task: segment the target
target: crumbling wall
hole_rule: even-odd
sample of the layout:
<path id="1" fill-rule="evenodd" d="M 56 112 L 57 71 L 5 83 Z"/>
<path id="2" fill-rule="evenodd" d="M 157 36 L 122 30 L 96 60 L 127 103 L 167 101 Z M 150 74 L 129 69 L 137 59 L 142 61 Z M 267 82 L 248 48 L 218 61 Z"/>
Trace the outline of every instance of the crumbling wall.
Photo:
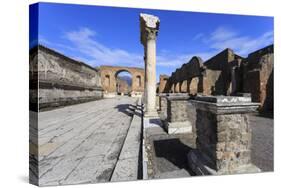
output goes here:
<path id="1" fill-rule="evenodd" d="M 274 60 L 273 45 L 271 45 L 250 54 L 249 55 L 245 67 L 243 80 L 244 86 L 243 88 L 244 92 L 251 93 L 253 102 L 260 102 L 261 104 L 260 111 L 273 111 L 273 74 L 274 66 L 273 68 Z"/>
<path id="2" fill-rule="evenodd" d="M 168 89 L 167 87 L 166 89 L 166 87 L 168 80 L 169 76 L 167 75 L 160 75 L 159 84 L 159 93 L 165 93 L 169 92 Z"/>
<path id="3" fill-rule="evenodd" d="M 214 85 L 208 85 L 204 87 L 209 88 L 213 88 L 211 93 L 207 93 L 209 94 L 216 95 L 230 95 L 232 92 L 232 86 L 231 69 L 238 60 L 243 58 L 234 53 L 234 51 L 228 48 L 218 54 L 208 60 L 204 63 L 204 65 L 208 71 L 209 74 L 206 74 L 206 79 L 211 81 L 210 82 Z M 211 73 L 209 73 L 213 71 L 215 72 Z"/>
<path id="4" fill-rule="evenodd" d="M 160 93 L 187 93 L 194 94 L 201 93 L 207 95 L 237 95 L 243 93 L 250 93 L 254 102 L 261 102 L 261 111 L 273 111 L 273 45 L 271 45 L 252 53 L 246 58 L 244 58 L 234 53 L 234 51 L 228 48 L 219 53 L 205 62 L 203 62 L 200 57 L 193 57 L 189 62 L 182 65 L 181 68 L 176 69 L 167 80 L 164 91 L 160 91 Z M 165 84 L 164 82 L 159 84 Z"/>
<path id="5" fill-rule="evenodd" d="M 38 95 L 37 99 L 31 100 L 32 104 L 38 100 L 39 105 L 39 109 L 44 108 L 53 107 L 84 102 L 98 99 L 102 98 L 102 90 L 101 86 L 100 77 L 98 70 L 93 68 L 88 65 L 81 62 L 76 61 L 65 56 L 59 53 L 40 45 L 30 51 L 30 75 L 31 93 L 37 92 L 36 90 L 36 86 L 32 87 L 32 85 L 38 84 Z"/>

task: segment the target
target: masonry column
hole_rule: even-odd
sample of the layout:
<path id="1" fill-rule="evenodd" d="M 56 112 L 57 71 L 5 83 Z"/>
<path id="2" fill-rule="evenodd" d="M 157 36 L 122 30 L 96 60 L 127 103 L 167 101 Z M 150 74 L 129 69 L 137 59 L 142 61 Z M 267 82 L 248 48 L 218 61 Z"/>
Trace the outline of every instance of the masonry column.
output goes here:
<path id="1" fill-rule="evenodd" d="M 159 28 L 159 25 L 160 21 L 158 17 L 152 15 L 144 14 L 140 14 L 141 39 L 141 43 L 143 44 L 145 52 L 144 51 L 145 57 L 145 111 L 145 116 L 150 117 L 158 116 L 158 114 L 156 108 L 156 39 Z"/>

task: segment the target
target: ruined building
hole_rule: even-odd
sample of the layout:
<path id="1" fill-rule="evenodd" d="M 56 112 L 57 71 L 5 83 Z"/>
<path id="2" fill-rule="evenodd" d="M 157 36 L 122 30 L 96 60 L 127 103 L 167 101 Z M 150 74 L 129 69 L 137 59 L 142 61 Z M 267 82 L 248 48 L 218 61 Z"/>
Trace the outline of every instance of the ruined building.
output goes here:
<path id="1" fill-rule="evenodd" d="M 233 50 L 227 48 L 215 56 L 204 62 L 200 57 L 194 56 L 189 62 L 184 64 L 173 72 L 170 76 L 160 74 L 159 93 L 186 93 L 195 94 L 199 93 L 205 95 L 245 95 L 245 93 L 251 93 L 252 101 L 261 103 L 260 107 L 260 111 L 273 112 L 273 65 L 274 61 L 273 54 L 273 44 L 262 49 L 256 51 L 250 54 L 245 58 L 235 54 Z"/>
<path id="2" fill-rule="evenodd" d="M 40 45 L 38 45 L 30 50 L 30 64 L 29 68 L 30 84 L 30 108 L 37 111 L 39 109 L 79 103 L 98 99 L 102 98 L 103 92 L 102 90 L 99 70 L 92 67 L 82 62 L 80 62 L 65 56 L 55 51 Z"/>
<path id="3" fill-rule="evenodd" d="M 144 69 L 135 67 L 107 66 L 101 66 L 97 68 L 90 66 L 85 63 L 75 60 L 42 45 L 38 45 L 30 49 L 29 73 L 30 79 L 30 109 L 37 111 L 38 109 L 49 108 L 85 102 L 100 99 L 109 95 L 114 97 L 118 93 L 128 94 L 131 96 L 141 96 L 144 91 Z M 129 72 L 132 76 L 132 81 L 131 86 L 121 80 L 118 80 L 117 75 L 121 72 Z"/>

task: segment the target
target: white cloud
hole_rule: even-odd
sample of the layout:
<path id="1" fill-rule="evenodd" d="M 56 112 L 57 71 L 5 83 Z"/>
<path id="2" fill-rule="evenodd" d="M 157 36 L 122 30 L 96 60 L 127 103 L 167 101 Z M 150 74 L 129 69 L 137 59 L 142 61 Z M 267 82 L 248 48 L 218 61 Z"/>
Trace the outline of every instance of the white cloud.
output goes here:
<path id="1" fill-rule="evenodd" d="M 202 42 L 210 46 L 211 49 L 218 50 L 220 51 L 224 49 L 229 48 L 233 49 L 236 53 L 243 56 L 247 56 L 250 53 L 254 51 L 264 47 L 272 43 L 273 43 L 273 31 L 269 31 L 264 33 L 260 36 L 256 37 L 246 36 L 248 35 L 242 35 L 238 32 L 232 29 L 225 27 L 220 27 L 215 30 L 215 31 L 210 34 L 209 33 L 208 39 L 205 38 Z"/>
<path id="2" fill-rule="evenodd" d="M 81 53 L 89 57 L 89 60 L 93 66 L 102 65 L 113 65 L 134 66 L 138 66 L 142 65 L 143 59 L 142 55 L 133 53 L 129 53 L 128 51 L 121 49 L 115 49 L 108 47 L 94 39 L 95 34 L 96 36 L 96 32 L 87 28 L 81 28 L 77 31 L 73 31 L 65 33 L 65 38 L 71 42 L 72 42 L 75 48 Z"/>
<path id="3" fill-rule="evenodd" d="M 203 59 L 201 60 L 206 60 L 215 55 L 215 52 L 213 51 L 209 51 L 211 52 L 202 52 L 186 54 L 174 55 L 161 55 L 161 54 L 157 56 L 157 66 L 168 67 L 178 68 L 182 66 L 182 64 L 189 62 L 193 56 L 198 56 Z"/>
<path id="4" fill-rule="evenodd" d="M 144 66 L 143 61 L 143 55 L 141 54 L 131 53 L 125 50 L 121 49 L 114 49 L 107 46 L 97 41 L 94 37 L 97 33 L 87 28 L 81 28 L 76 31 L 72 31 L 65 33 L 64 38 L 70 41 L 79 52 L 89 57 L 80 59 L 93 66 L 106 65 L 133 66 L 140 67 Z M 192 57 L 192 56 L 197 55 L 204 59 L 208 58 L 213 54 L 209 53 L 185 54 L 176 54 L 172 53 L 167 50 L 160 50 L 156 58 L 158 67 L 173 67 L 173 69 L 179 67 L 184 63 L 188 62 Z"/>
<path id="5" fill-rule="evenodd" d="M 224 27 L 218 27 L 215 31 L 211 33 L 210 38 L 211 41 L 222 41 L 230 39 L 238 35 L 237 34 L 237 33 L 232 30 L 229 29 Z"/>
<path id="6" fill-rule="evenodd" d="M 208 50 L 195 53 L 185 53 L 177 54 L 166 49 L 157 52 L 157 67 L 170 67 L 173 69 L 180 67 L 183 63 L 187 63 L 193 56 L 200 56 L 204 61 L 215 55 L 220 51 L 226 48 L 232 48 L 238 55 L 246 56 L 247 54 L 265 46 L 273 42 L 273 33 L 271 30 L 256 38 L 247 36 L 240 35 L 238 32 L 225 27 L 219 27 L 209 34 L 201 33 L 197 34 L 193 39 L 196 40 L 200 40 L 209 48 Z M 110 47 L 96 40 L 97 32 L 88 28 L 84 27 L 77 30 L 64 33 L 64 38 L 71 42 L 71 45 L 59 44 L 55 44 L 58 48 L 79 52 L 81 57 L 72 57 L 81 61 L 81 60 L 90 65 L 95 66 L 104 65 L 127 66 L 144 67 L 143 58 L 143 53 L 130 53 L 129 51 L 122 49 Z M 54 44 L 44 38 L 45 37 L 41 36 L 41 41 L 46 44 Z"/>
<path id="7" fill-rule="evenodd" d="M 200 33 L 196 34 L 193 38 L 193 40 L 198 40 L 204 38 L 206 36 L 202 33 Z"/>

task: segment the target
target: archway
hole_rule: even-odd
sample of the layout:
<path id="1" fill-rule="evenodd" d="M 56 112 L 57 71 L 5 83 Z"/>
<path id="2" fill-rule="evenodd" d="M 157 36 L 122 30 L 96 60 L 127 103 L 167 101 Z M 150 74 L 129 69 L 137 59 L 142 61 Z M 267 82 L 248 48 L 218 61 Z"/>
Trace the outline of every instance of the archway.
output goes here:
<path id="1" fill-rule="evenodd" d="M 132 75 L 129 71 L 125 70 L 119 70 L 121 71 L 117 71 L 115 75 L 116 85 L 116 91 L 117 95 L 130 95 L 132 91 Z"/>
<path id="2" fill-rule="evenodd" d="M 119 94 L 127 95 L 128 94 L 131 96 L 136 97 L 140 96 L 141 97 L 144 91 L 144 69 L 135 67 L 130 67 L 110 66 L 100 66 L 100 69 L 101 81 L 104 92 L 104 96 L 107 97 L 113 97 Z M 126 78 L 125 78 L 126 82 L 119 81 L 116 79 L 120 76 L 123 77 L 130 77 L 130 79 Z M 122 92 L 122 85 L 124 90 Z M 120 79 L 123 80 L 125 79 Z M 119 83 L 122 82 L 121 84 Z"/>

